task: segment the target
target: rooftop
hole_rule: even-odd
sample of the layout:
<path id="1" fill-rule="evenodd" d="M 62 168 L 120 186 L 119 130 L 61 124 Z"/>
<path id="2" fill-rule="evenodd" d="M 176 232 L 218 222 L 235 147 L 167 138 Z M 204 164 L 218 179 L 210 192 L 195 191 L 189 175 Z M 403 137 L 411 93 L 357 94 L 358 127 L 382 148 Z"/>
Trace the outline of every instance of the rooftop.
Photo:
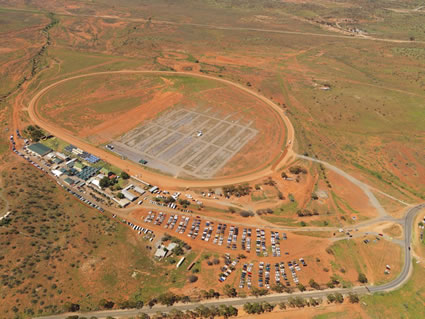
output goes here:
<path id="1" fill-rule="evenodd" d="M 72 185 L 76 182 L 74 180 L 68 177 L 64 179 L 64 183 L 65 182 L 70 185 Z"/>
<path id="2" fill-rule="evenodd" d="M 28 146 L 28 149 L 33 152 L 36 153 L 41 156 L 44 156 L 51 152 L 53 150 L 48 147 L 40 143 L 35 143 Z"/>

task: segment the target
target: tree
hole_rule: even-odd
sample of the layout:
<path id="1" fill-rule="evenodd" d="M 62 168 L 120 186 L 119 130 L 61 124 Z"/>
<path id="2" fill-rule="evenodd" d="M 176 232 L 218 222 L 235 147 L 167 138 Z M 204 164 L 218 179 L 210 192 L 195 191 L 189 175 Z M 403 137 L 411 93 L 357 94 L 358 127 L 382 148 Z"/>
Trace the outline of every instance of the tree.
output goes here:
<path id="1" fill-rule="evenodd" d="M 193 283 L 197 281 L 198 279 L 199 278 L 195 275 L 191 275 L 188 277 L 188 281 L 191 283 Z"/>
<path id="2" fill-rule="evenodd" d="M 244 311 L 248 313 L 249 314 L 259 314 L 265 311 L 263 310 L 262 306 L 258 303 L 245 303 L 243 307 Z"/>
<path id="3" fill-rule="evenodd" d="M 167 204 L 175 202 L 175 198 L 171 197 L 173 196 L 169 196 L 164 199 L 164 203 Z"/>
<path id="4" fill-rule="evenodd" d="M 263 302 L 262 305 L 261 305 L 264 312 L 271 312 L 274 308 L 274 306 L 267 302 Z"/>
<path id="5" fill-rule="evenodd" d="M 125 180 L 130 178 L 130 176 L 127 172 L 123 171 L 122 171 L 120 175 L 121 178 Z"/>
<path id="6" fill-rule="evenodd" d="M 229 297 L 235 297 L 237 296 L 237 292 L 235 288 L 232 287 L 228 284 L 226 284 L 223 289 L 223 293 Z"/>
<path id="7" fill-rule="evenodd" d="M 368 281 L 368 280 L 365 274 L 361 273 L 359 273 L 358 276 L 358 281 L 361 283 L 367 283 Z"/>
<path id="8" fill-rule="evenodd" d="M 237 308 L 236 308 L 232 306 L 227 306 L 227 311 L 225 315 L 224 313 L 224 317 L 226 318 L 232 316 L 238 317 L 236 316 L 238 316 L 238 312 Z"/>
<path id="9" fill-rule="evenodd" d="M 335 295 L 331 294 L 327 295 L 328 302 L 331 303 L 335 302 L 336 298 Z"/>
<path id="10" fill-rule="evenodd" d="M 181 302 L 184 303 L 189 303 L 191 301 L 189 296 L 185 295 L 181 297 Z"/>
<path id="11" fill-rule="evenodd" d="M 304 174 L 308 173 L 306 172 L 308 171 L 304 168 L 300 166 L 294 166 L 289 169 L 290 173 L 297 175 L 301 173 Z"/>
<path id="12" fill-rule="evenodd" d="M 250 217 L 254 216 L 254 213 L 251 211 L 241 211 L 240 214 L 240 216 L 244 217 L 247 218 L 245 217 Z"/>
<path id="13" fill-rule="evenodd" d="M 351 293 L 349 295 L 349 299 L 350 303 L 357 303 L 359 302 L 359 298 L 357 294 Z"/>
<path id="14" fill-rule="evenodd" d="M 309 284 L 313 289 L 320 290 L 320 286 L 317 282 L 316 283 L 314 279 L 310 279 Z"/>
<path id="15" fill-rule="evenodd" d="M 72 303 L 70 302 L 66 302 L 64 305 L 65 311 L 71 312 L 75 312 L 79 310 L 80 310 L 80 308 L 79 304 Z"/>
<path id="16" fill-rule="evenodd" d="M 158 296 L 158 302 L 164 305 L 171 306 L 176 302 L 178 301 L 178 297 L 174 294 L 170 292 L 166 292 L 168 293 L 164 293 Z"/>
<path id="17" fill-rule="evenodd" d="M 45 136 L 45 135 L 41 128 L 38 126 L 29 125 L 26 129 L 27 134 L 28 134 L 32 141 L 38 142 L 41 138 Z"/>
<path id="18" fill-rule="evenodd" d="M 210 309 L 207 307 L 203 305 L 196 307 L 194 311 L 199 315 L 197 316 L 203 317 L 201 318 L 206 318 L 210 316 L 211 314 Z"/>
<path id="19" fill-rule="evenodd" d="M 183 248 L 180 246 L 178 246 L 176 247 L 171 251 L 177 256 L 180 256 L 184 254 Z"/>
<path id="20" fill-rule="evenodd" d="M 121 192 L 117 194 L 117 196 L 119 199 L 123 199 L 125 197 Z"/>
<path id="21" fill-rule="evenodd" d="M 152 308 L 156 303 L 157 305 L 158 300 L 157 302 L 157 299 L 153 298 L 155 299 L 151 299 L 148 303 L 149 308 Z"/>
<path id="22" fill-rule="evenodd" d="M 309 303 L 311 306 L 315 306 L 319 305 L 319 301 L 317 299 L 311 298 L 309 299 Z"/>
<path id="23" fill-rule="evenodd" d="M 344 299 L 343 295 L 340 293 L 335 293 L 335 298 L 337 303 L 343 303 Z"/>
<path id="24" fill-rule="evenodd" d="M 105 188 L 111 185 L 111 182 L 109 178 L 105 176 L 105 177 L 102 178 L 99 182 L 99 186 L 103 188 Z"/>
<path id="25" fill-rule="evenodd" d="M 331 280 L 329 283 L 328 281 L 327 285 L 326 283 L 327 287 L 331 288 L 335 288 L 335 286 Z"/>
<path id="26" fill-rule="evenodd" d="M 296 307 L 301 308 L 305 306 L 305 300 L 301 297 L 294 297 L 296 298 L 291 297 L 288 301 L 290 306 L 292 307 Z"/>
<path id="27" fill-rule="evenodd" d="M 181 206 L 186 207 L 190 205 L 190 201 L 189 201 L 185 199 L 180 199 L 179 201 L 180 205 L 183 205 Z"/>
<path id="28" fill-rule="evenodd" d="M 251 292 L 252 294 L 253 295 L 257 297 L 266 295 L 268 294 L 268 290 L 264 288 L 259 288 L 253 287 Z"/>
<path id="29" fill-rule="evenodd" d="M 272 289 L 272 290 L 278 293 L 282 293 L 285 289 L 283 288 L 285 288 L 280 282 L 270 288 Z"/>
<path id="30" fill-rule="evenodd" d="M 297 287 L 301 292 L 302 292 L 306 290 L 305 286 L 303 284 L 299 283 L 298 282 Z"/>
<path id="31" fill-rule="evenodd" d="M 185 317 L 183 312 L 179 310 L 175 309 L 172 309 L 168 315 L 169 318 L 177 319 L 181 319 Z"/>
<path id="32" fill-rule="evenodd" d="M 114 302 L 105 300 L 106 299 L 102 299 L 99 301 L 99 305 L 101 308 L 108 309 L 112 309 L 114 306 Z"/>

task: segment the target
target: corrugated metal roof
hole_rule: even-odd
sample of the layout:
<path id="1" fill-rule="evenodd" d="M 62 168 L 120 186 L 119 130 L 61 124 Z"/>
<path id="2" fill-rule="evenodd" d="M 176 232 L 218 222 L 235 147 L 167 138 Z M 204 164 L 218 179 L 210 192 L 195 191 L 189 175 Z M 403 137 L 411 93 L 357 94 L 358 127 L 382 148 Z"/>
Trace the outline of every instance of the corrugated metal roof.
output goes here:
<path id="1" fill-rule="evenodd" d="M 37 153 L 38 155 L 43 156 L 51 152 L 53 150 L 48 147 L 40 143 L 36 143 L 29 145 L 27 148 L 33 152 Z"/>

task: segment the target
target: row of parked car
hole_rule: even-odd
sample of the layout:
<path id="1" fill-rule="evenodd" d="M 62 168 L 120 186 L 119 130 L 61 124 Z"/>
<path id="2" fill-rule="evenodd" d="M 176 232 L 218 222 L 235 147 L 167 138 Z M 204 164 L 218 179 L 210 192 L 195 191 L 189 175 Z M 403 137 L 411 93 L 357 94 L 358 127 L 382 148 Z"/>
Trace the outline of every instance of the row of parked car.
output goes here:
<path id="1" fill-rule="evenodd" d="M 262 252 L 263 256 L 268 256 L 267 250 L 266 248 L 265 231 L 261 229 L 256 229 L 256 253 L 258 257 Z"/>
<path id="2" fill-rule="evenodd" d="M 214 236 L 213 244 L 217 244 L 220 246 L 223 244 L 224 240 L 224 234 L 227 227 L 227 224 L 223 224 L 219 223 L 217 229 L 215 237 Z"/>
<path id="3" fill-rule="evenodd" d="M 213 230 L 213 222 L 207 221 L 205 226 L 204 229 L 203 234 L 202 232 L 201 240 L 207 241 L 208 242 L 211 237 Z"/>
<path id="4" fill-rule="evenodd" d="M 133 230 L 138 232 L 139 235 L 144 235 L 144 238 L 152 242 L 155 237 L 155 235 L 153 231 L 147 228 L 142 227 L 124 219 L 122 219 L 122 223 L 125 224 L 129 225 Z"/>
<path id="5" fill-rule="evenodd" d="M 249 253 L 251 249 L 251 229 L 248 229 L 244 228 L 242 234 L 241 246 L 242 250 L 246 250 Z"/>
<path id="6" fill-rule="evenodd" d="M 258 272 L 258 285 L 260 288 L 265 287 L 270 290 L 271 267 L 272 268 L 270 263 L 260 262 Z M 239 283 L 239 288 L 244 288 L 246 282 L 248 289 L 252 289 L 252 276 L 253 263 L 245 263 L 242 267 L 241 275 Z M 285 262 L 274 263 L 274 277 L 276 283 L 281 283 L 281 278 L 285 282 L 286 286 L 290 287 L 290 282 L 287 275 L 285 266 Z M 300 268 L 296 260 L 287 263 L 292 275 L 293 281 L 296 285 L 299 281 L 296 272 L 301 270 L 301 266 Z M 308 266 L 307 265 L 304 259 L 300 258 L 299 260 L 304 267 Z"/>
<path id="7" fill-rule="evenodd" d="M 280 240 L 279 233 L 277 232 L 273 232 L 272 230 L 271 235 L 271 236 L 272 254 L 275 257 L 280 257 L 281 255 L 280 244 Z"/>
<path id="8" fill-rule="evenodd" d="M 229 232 L 227 240 L 227 247 L 228 249 L 231 248 L 234 250 L 237 248 L 236 244 L 239 231 L 239 228 L 234 226 L 230 226 Z"/>
<path id="9" fill-rule="evenodd" d="M 244 288 L 245 284 L 246 281 L 249 289 L 251 289 L 252 283 L 251 284 L 252 272 L 251 273 L 253 265 L 251 262 L 249 265 L 246 263 L 244 265 L 243 263 L 242 269 L 239 286 L 240 289 Z"/>
<path id="10" fill-rule="evenodd" d="M 144 221 L 148 223 L 152 222 L 156 225 L 160 226 L 165 221 L 164 229 L 175 229 L 176 232 L 181 234 L 185 233 L 191 218 L 183 215 L 172 214 L 167 218 L 167 214 L 162 212 L 156 213 L 150 210 Z M 258 256 L 268 256 L 266 244 L 266 233 L 264 229 L 256 229 L 256 252 Z M 281 257 L 280 239 L 287 240 L 287 236 L 286 233 L 282 233 L 282 237 L 278 232 L 271 231 L 271 246 L 273 257 Z M 236 250 L 237 246 L 239 232 L 240 228 L 232 225 L 229 227 L 229 231 L 226 242 L 228 249 Z M 252 228 L 242 228 L 241 248 L 249 253 L 251 250 Z M 223 245 L 225 233 L 228 224 L 223 223 L 219 223 L 212 241 L 213 244 Z M 193 221 L 187 236 L 195 240 L 200 233 L 201 221 L 200 216 L 196 216 Z M 201 240 L 210 241 L 213 236 L 214 230 L 214 222 L 206 221 L 205 225 L 201 233 Z M 285 251 L 286 256 L 290 254 Z"/>
<path id="11" fill-rule="evenodd" d="M 239 261 L 239 259 L 237 258 L 232 261 L 230 261 L 230 255 L 228 254 L 226 254 L 225 259 L 225 265 L 221 268 L 222 272 L 219 276 L 219 282 L 224 282 L 231 274 L 235 269 L 236 266 Z"/>

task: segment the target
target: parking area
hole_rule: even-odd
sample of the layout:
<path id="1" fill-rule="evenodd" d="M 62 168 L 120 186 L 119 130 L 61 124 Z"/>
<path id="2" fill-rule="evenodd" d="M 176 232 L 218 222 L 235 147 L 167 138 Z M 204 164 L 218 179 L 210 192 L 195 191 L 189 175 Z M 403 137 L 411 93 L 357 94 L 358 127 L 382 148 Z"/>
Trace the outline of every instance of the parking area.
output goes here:
<path id="1" fill-rule="evenodd" d="M 289 256 L 289 245 L 282 244 L 283 248 L 283 252 L 281 254 L 281 242 L 287 242 L 289 236 L 284 232 L 269 231 L 262 229 L 255 229 L 237 226 L 222 222 L 215 222 L 204 219 L 199 216 L 187 216 L 183 213 L 169 213 L 150 211 L 141 219 L 146 223 L 149 223 L 165 232 L 176 233 L 193 240 L 199 239 L 212 245 L 225 247 L 226 249 L 253 255 L 260 257 L 280 257 L 283 255 Z M 270 241 L 270 245 L 266 244 Z"/>
<path id="2" fill-rule="evenodd" d="M 213 176 L 259 132 L 250 125 L 253 123 L 241 123 L 232 119 L 230 115 L 224 116 L 209 108 L 192 110 L 181 108 L 172 110 L 149 122 L 130 131 L 119 139 L 107 145 L 108 149 L 118 154 L 122 157 L 174 176 L 190 176 L 198 178 L 209 178 Z"/>
<path id="3" fill-rule="evenodd" d="M 224 266 L 220 266 L 220 273 L 217 278 L 220 283 L 228 281 L 229 276 L 237 276 L 240 289 L 257 287 L 270 289 L 271 286 L 278 283 L 288 287 L 295 287 L 299 282 L 299 274 L 307 264 L 302 256 L 295 257 L 290 255 L 290 245 L 287 233 L 237 226 L 226 223 L 215 223 L 199 216 L 187 216 L 183 214 L 178 214 L 150 211 L 141 217 L 142 222 L 149 223 L 151 228 L 185 240 L 201 240 L 221 251 L 228 249 L 229 253 L 224 254 Z M 232 259 L 230 252 L 237 256 Z M 258 258 L 265 258 L 258 262 Z"/>

